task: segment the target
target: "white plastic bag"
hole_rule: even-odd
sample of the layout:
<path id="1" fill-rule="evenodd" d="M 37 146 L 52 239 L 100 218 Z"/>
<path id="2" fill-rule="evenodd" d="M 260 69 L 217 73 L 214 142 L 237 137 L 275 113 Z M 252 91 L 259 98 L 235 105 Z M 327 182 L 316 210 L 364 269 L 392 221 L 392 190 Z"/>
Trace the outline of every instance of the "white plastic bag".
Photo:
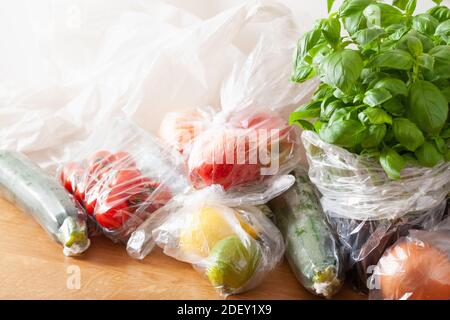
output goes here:
<path id="1" fill-rule="evenodd" d="M 164 253 L 181 261 L 189 263 L 207 278 L 219 293 L 226 296 L 246 291 L 258 285 L 262 280 L 280 261 L 284 253 L 284 241 L 280 232 L 264 214 L 261 208 L 249 204 L 251 199 L 240 198 L 226 194 L 220 186 L 216 185 L 189 194 L 183 195 L 175 199 L 157 213 L 158 218 L 152 217 L 133 233 L 128 242 L 127 250 L 130 255 L 136 258 L 142 258 L 149 253 L 153 246 L 153 242 L 164 249 Z"/>
<path id="2" fill-rule="evenodd" d="M 316 86 L 316 82 L 312 81 L 299 88 L 288 81 L 291 70 L 290 63 L 295 48 L 292 40 L 296 33 L 291 21 L 286 16 L 273 23 L 273 30 L 264 34 L 245 61 L 236 63 L 231 74 L 222 85 L 220 107 L 205 107 L 168 113 L 160 126 L 160 135 L 167 143 L 175 148 L 185 156 L 191 182 L 197 189 L 220 183 L 226 190 L 236 188 L 251 191 L 252 185 L 266 183 L 268 177 L 289 173 L 299 162 L 301 157 L 300 134 L 298 127 L 289 125 L 283 113 L 311 95 Z"/>
<path id="3" fill-rule="evenodd" d="M 344 149 L 322 141 L 318 135 L 310 131 L 303 131 L 302 136 L 309 165 L 309 176 L 320 192 L 322 206 L 332 226 L 338 234 L 347 262 L 348 269 L 353 269 L 352 281 L 359 291 L 368 292 L 367 278 L 371 273 L 371 266 L 376 264 L 386 248 L 392 244 L 400 237 L 406 235 L 409 229 L 430 229 L 441 221 L 445 213 L 446 200 L 450 190 L 450 163 L 444 163 L 432 168 L 409 167 L 403 170 L 401 180 L 395 181 L 389 179 L 379 164 L 374 160 L 353 154 Z"/>
<path id="4" fill-rule="evenodd" d="M 54 169 L 51 165 L 58 162 L 63 145 L 76 140 L 83 140 L 98 124 L 122 110 L 146 130 L 155 131 L 165 113 L 170 110 L 208 105 L 218 105 L 221 85 L 237 62 L 243 61 L 247 56 L 246 48 L 253 45 L 260 35 L 274 29 L 281 19 L 291 20 L 289 10 L 283 6 L 271 1 L 250 1 L 205 20 L 166 2 L 158 1 L 120 0 L 84 2 L 45 0 L 34 2 L 18 1 L 3 4 L 6 15 L 0 22 L 0 32 L 8 46 L 0 63 L 0 148 L 25 152 L 41 165 Z M 240 39 L 244 32 L 247 38 Z"/>

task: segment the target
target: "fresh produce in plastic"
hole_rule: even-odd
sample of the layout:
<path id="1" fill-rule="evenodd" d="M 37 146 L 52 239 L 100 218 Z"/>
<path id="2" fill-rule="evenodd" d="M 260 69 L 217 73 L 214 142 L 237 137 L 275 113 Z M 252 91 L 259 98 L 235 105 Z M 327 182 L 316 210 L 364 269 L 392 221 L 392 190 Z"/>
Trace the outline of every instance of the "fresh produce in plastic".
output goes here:
<path id="1" fill-rule="evenodd" d="M 285 118 L 285 113 L 310 95 L 317 85 L 314 81 L 299 88 L 288 81 L 290 69 L 286 62 L 291 60 L 293 45 L 290 39 L 297 31 L 291 29 L 292 25 L 287 21 L 280 19 L 276 29 L 281 26 L 286 31 L 265 34 L 251 52 L 248 58 L 236 64 L 230 75 L 221 85 L 220 105 L 216 108 L 199 106 L 199 109 L 171 113 L 167 115 L 160 128 L 160 134 L 166 143 L 183 152 L 192 184 L 199 189 L 218 183 L 227 190 L 239 190 L 247 192 L 253 192 L 252 188 L 262 184 L 268 185 L 267 180 L 276 175 L 288 174 L 300 161 L 300 144 L 298 127 L 289 125 Z"/>
<path id="2" fill-rule="evenodd" d="M 407 237 L 399 239 L 395 244 L 388 249 L 380 259 L 372 277 L 372 289 L 370 293 L 370 299 L 400 300 L 450 300 L 450 228 L 446 229 L 439 229 L 431 231 L 424 231 L 412 230 Z"/>
<path id="3" fill-rule="evenodd" d="M 309 180 L 307 173 L 304 169 L 299 167 L 293 173 L 297 182 L 285 193 L 271 201 L 269 205 L 274 215 L 275 223 L 283 235 L 286 243 L 286 257 L 299 282 L 312 293 L 329 299 L 340 290 L 345 278 L 345 268 L 338 243 L 331 229 L 327 223 L 325 215 L 321 207 L 317 192 L 314 186 Z"/>
<path id="4" fill-rule="evenodd" d="M 235 187 L 258 183 L 277 174 L 286 174 L 300 161 L 299 146 L 299 132 L 296 128 L 292 127 L 279 115 L 272 111 L 246 110 L 230 116 L 225 123 L 214 124 L 193 141 L 187 162 L 190 180 L 196 188 L 201 188 L 216 184 L 223 186 L 227 190 Z M 219 113 L 216 117 L 225 116 Z"/>
<path id="5" fill-rule="evenodd" d="M 370 272 L 369 267 L 376 264 L 386 248 L 411 228 L 427 229 L 438 223 L 443 217 L 447 196 L 450 191 L 450 163 L 443 163 L 433 168 L 413 167 L 408 167 L 403 170 L 401 180 L 390 180 L 375 159 L 359 156 L 337 146 L 322 141 L 318 135 L 310 131 L 304 131 L 302 136 L 309 165 L 309 177 L 321 193 L 321 204 L 344 249 L 348 267 L 353 269 L 353 281 L 359 290 L 367 292 L 366 279 Z"/>
<path id="6" fill-rule="evenodd" d="M 28 213 L 50 234 L 52 238 L 64 247 L 63 253 L 68 256 L 81 254 L 88 248 L 90 243 L 87 232 L 86 223 L 86 216 L 82 210 L 76 204 L 72 197 L 58 184 L 57 180 L 47 174 L 24 155 L 16 152 L 6 151 L 0 151 L 0 195 L 4 197 L 8 200 L 20 206 L 24 211 Z"/>
<path id="7" fill-rule="evenodd" d="M 70 159 L 75 160 L 64 165 L 60 172 L 61 181 L 67 190 L 71 192 L 108 237 L 115 241 L 125 241 L 128 237 L 147 217 L 167 203 L 176 194 L 182 192 L 188 188 L 188 183 L 183 174 L 181 163 L 176 164 L 176 158 L 164 149 L 158 140 L 142 130 L 128 120 L 114 120 L 111 127 L 103 128 L 103 134 L 98 130 L 83 144 L 81 153 L 75 148 Z"/>
<path id="8" fill-rule="evenodd" d="M 220 186 L 215 185 L 211 187 L 175 198 L 172 202 L 158 212 L 160 216 L 157 225 L 145 232 L 144 225 L 134 232 L 128 243 L 128 251 L 132 256 L 141 258 L 150 251 L 139 249 L 145 238 L 151 237 L 156 244 L 164 249 L 164 253 L 181 261 L 189 263 L 206 277 L 219 293 L 226 296 L 249 290 L 259 284 L 267 273 L 273 269 L 282 258 L 284 251 L 284 242 L 279 231 L 257 206 L 249 205 L 242 205 L 243 199 L 229 197 Z"/>
<path id="9" fill-rule="evenodd" d="M 193 140 L 200 134 L 207 129 L 207 127 L 212 116 L 215 111 L 211 108 L 197 108 L 199 109 L 192 110 L 169 112 L 164 117 L 159 130 L 159 135 L 162 140 L 181 153 L 185 152 Z"/>
<path id="10" fill-rule="evenodd" d="M 450 121 L 449 116 L 450 80 L 450 46 L 448 42 L 449 21 L 440 21 L 444 15 L 441 10 L 448 12 L 448 7 L 436 7 L 428 12 L 414 16 L 416 1 L 394 1 L 393 5 L 374 0 L 353 1 L 345 0 L 337 12 L 330 14 L 329 18 L 318 21 L 312 30 L 304 34 L 298 43 L 292 80 L 301 83 L 317 74 L 322 82 L 312 100 L 291 114 L 291 122 L 317 133 L 323 141 L 342 147 L 351 152 L 375 160 L 390 179 L 400 180 L 404 169 L 412 165 L 432 168 L 450 160 Z"/>

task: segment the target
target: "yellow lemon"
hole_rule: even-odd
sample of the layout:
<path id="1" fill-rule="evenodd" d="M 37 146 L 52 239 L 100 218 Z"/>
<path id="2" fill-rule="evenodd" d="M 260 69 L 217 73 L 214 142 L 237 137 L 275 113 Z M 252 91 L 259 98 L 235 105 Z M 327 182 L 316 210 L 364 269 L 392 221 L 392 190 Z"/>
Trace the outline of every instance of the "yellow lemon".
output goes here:
<path id="1" fill-rule="evenodd" d="M 207 257 L 214 246 L 223 239 L 236 234 L 236 233 L 230 223 L 226 218 L 227 210 L 231 210 L 233 214 L 235 214 L 241 225 L 241 226 L 251 237 L 256 238 L 256 231 L 243 220 L 238 213 L 230 208 L 217 206 L 215 207 L 204 207 L 196 214 L 192 216 L 191 225 L 186 227 L 181 231 L 179 241 L 180 250 L 181 250 L 185 253 L 193 254 L 202 257 Z"/>

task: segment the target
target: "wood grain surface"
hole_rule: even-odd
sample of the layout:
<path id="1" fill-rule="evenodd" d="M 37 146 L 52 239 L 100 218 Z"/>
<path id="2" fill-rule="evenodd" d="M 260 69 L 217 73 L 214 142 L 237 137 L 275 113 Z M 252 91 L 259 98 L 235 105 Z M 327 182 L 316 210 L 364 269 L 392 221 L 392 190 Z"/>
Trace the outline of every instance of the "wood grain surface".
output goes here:
<path id="1" fill-rule="evenodd" d="M 102 237 L 93 238 L 91 246 L 83 256 L 76 258 L 65 257 L 60 246 L 54 242 L 36 222 L 12 204 L 0 198 L 0 298 L 5 299 L 220 299 L 206 280 L 189 265 L 166 256 L 158 249 L 142 261 L 136 261 L 127 256 L 125 248 Z M 297 282 L 287 264 L 283 262 L 260 286 L 247 293 L 232 297 L 228 299 L 317 299 L 310 294 Z M 353 292 L 346 286 L 335 299 L 366 299 L 366 297 Z M 80 288 L 73 288 L 73 277 L 79 270 Z"/>

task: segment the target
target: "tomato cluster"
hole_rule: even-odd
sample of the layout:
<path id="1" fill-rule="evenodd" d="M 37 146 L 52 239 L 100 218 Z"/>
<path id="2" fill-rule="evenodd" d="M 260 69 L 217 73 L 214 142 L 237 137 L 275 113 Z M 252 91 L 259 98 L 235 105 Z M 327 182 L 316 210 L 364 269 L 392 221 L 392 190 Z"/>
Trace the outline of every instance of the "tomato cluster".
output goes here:
<path id="1" fill-rule="evenodd" d="M 261 174 L 261 168 L 268 167 L 273 163 L 262 163 L 260 158 L 264 150 L 270 162 L 273 156 L 278 157 L 278 164 L 281 165 L 296 155 L 293 155 L 294 145 L 297 141 L 296 134 L 283 118 L 272 112 L 256 112 L 252 111 L 239 114 L 230 119 L 230 126 L 221 131 L 211 131 L 204 140 L 199 139 L 193 145 L 188 162 L 190 180 L 197 189 L 214 184 L 220 184 L 226 189 L 239 185 L 255 182 L 264 178 Z M 255 145 L 246 140 L 242 140 L 245 136 L 258 138 Z M 276 142 L 278 146 L 278 154 L 270 154 Z M 245 141 L 241 146 L 239 141 Z M 238 161 L 242 158 L 246 161 Z M 250 159 L 257 160 L 252 162 Z M 255 154 L 257 159 L 254 159 Z"/>
<path id="2" fill-rule="evenodd" d="M 106 151 L 99 151 L 81 163 L 72 162 L 65 165 L 61 172 L 60 179 L 66 190 L 74 195 L 75 199 L 86 209 L 87 214 L 93 217 L 100 226 L 112 230 L 120 229 L 132 216 L 140 217 L 153 212 L 163 206 L 171 199 L 172 195 L 169 189 L 160 183 L 144 175 L 138 168 L 134 159 L 129 153 L 121 151 L 114 153 Z"/>

